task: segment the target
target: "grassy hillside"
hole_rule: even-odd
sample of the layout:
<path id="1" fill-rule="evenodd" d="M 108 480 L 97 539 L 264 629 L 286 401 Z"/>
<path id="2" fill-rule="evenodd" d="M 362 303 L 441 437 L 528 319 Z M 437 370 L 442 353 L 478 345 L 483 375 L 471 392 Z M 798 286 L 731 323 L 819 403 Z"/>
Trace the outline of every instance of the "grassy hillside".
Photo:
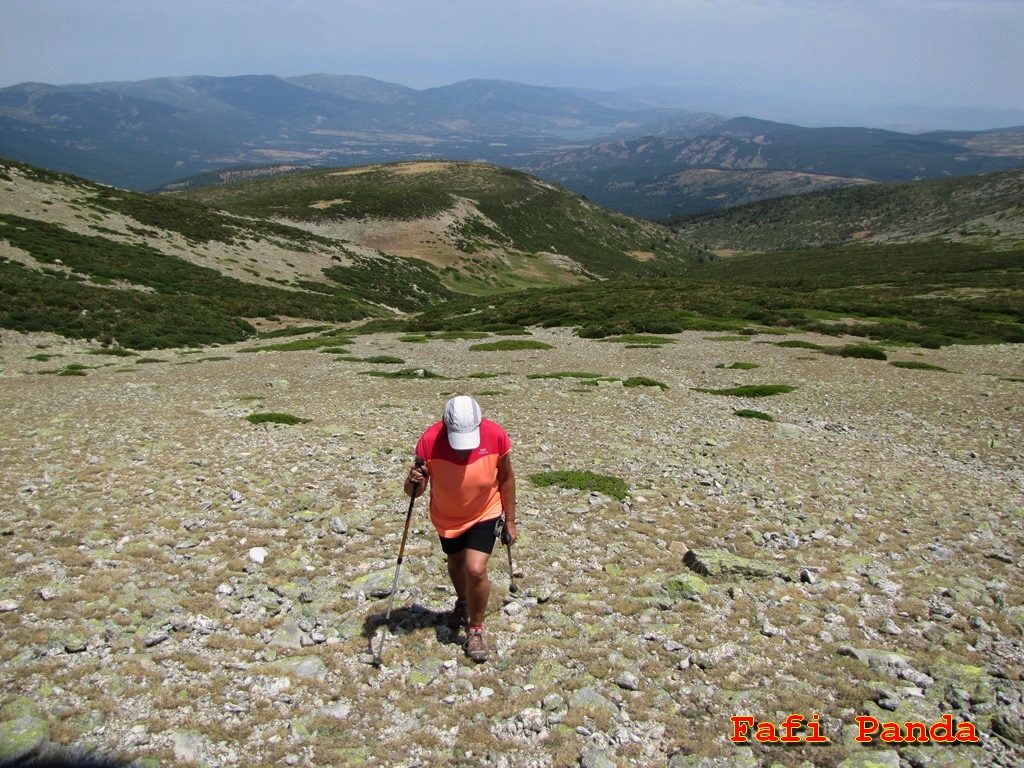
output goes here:
<path id="1" fill-rule="evenodd" d="M 968 243 L 987 248 L 1018 248 L 1024 245 L 1024 170 L 947 179 L 875 185 L 814 193 L 770 200 L 705 215 L 675 218 L 667 222 L 681 233 L 713 251 L 764 251 L 850 244 L 935 241 Z"/>
<path id="2" fill-rule="evenodd" d="M 706 257 L 703 251 L 663 227 L 604 210 L 563 189 L 514 170 L 473 163 L 430 162 L 393 164 L 342 170 L 320 170 L 256 180 L 242 184 L 211 187 L 184 193 L 190 199 L 241 215 L 302 223 L 314 232 L 337 232 L 342 222 L 350 233 L 361 231 L 358 222 L 373 221 L 421 222 L 421 241 L 401 243 L 402 255 L 425 259 L 444 269 L 452 287 L 465 291 L 488 291 L 484 285 L 471 286 L 473 278 L 501 289 L 550 282 L 550 277 L 540 280 L 531 277 L 548 262 L 572 263 L 570 270 L 588 278 L 641 277 L 681 274 L 692 264 Z"/>
<path id="3" fill-rule="evenodd" d="M 26 331 L 47 331 L 140 349 L 231 342 L 255 333 L 252 319 L 284 316 L 342 323 L 419 309 L 449 296 L 434 270 L 421 263 L 360 249 L 339 239 L 325 238 L 279 222 L 248 219 L 216 212 L 192 201 L 131 193 L 5 161 L 0 168 L 5 196 L 0 211 L 0 270 L 3 274 L 0 326 Z"/>
<path id="4" fill-rule="evenodd" d="M 332 324 L 378 319 L 416 331 L 492 330 L 499 327 L 572 326 L 589 337 L 688 330 L 728 330 L 743 334 L 803 330 L 859 336 L 881 342 L 940 346 L 952 343 L 1024 342 L 1024 246 L 1020 242 L 1023 172 L 831 192 L 752 206 L 741 211 L 682 222 L 679 233 L 608 212 L 562 190 L 515 171 L 466 163 L 411 163 L 293 174 L 175 195 L 149 197 L 9 163 L 3 166 L 4 199 L 0 207 L 0 326 L 23 330 L 45 330 L 139 349 L 232 342 L 255 334 L 259 318 L 287 318 Z M 705 248 L 732 246 L 727 258 L 710 258 Z"/>
<path id="5" fill-rule="evenodd" d="M 254 319 L 285 317 L 341 323 L 414 312 L 461 294 L 481 295 L 530 287 L 573 284 L 599 278 L 680 274 L 703 254 L 666 228 L 613 214 L 524 175 L 489 166 L 462 164 L 403 165 L 289 175 L 253 183 L 220 187 L 188 196 L 132 193 L 11 162 L 1 162 L 0 179 L 5 193 L 0 204 L 0 326 L 26 331 L 48 331 L 141 349 L 232 342 L 255 333 Z"/>
<path id="6" fill-rule="evenodd" d="M 500 323 L 548 326 L 579 326 L 581 335 L 597 338 L 632 333 L 674 333 L 686 330 L 731 331 L 742 334 L 812 331 L 836 336 L 853 335 L 880 342 L 938 347 L 954 343 L 1024 343 L 1024 249 L 992 251 L 961 244 L 918 243 L 914 244 L 823 248 L 743 256 L 707 263 L 683 278 L 597 284 L 571 289 L 548 290 L 494 298 L 486 309 L 457 301 L 426 310 L 411 323 L 416 330 L 468 330 Z"/>

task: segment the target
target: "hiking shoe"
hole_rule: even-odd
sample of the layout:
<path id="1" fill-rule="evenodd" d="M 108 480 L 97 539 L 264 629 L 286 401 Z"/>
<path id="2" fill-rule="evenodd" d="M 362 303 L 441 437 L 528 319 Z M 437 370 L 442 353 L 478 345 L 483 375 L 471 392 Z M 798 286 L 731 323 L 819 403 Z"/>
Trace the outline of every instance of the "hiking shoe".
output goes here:
<path id="1" fill-rule="evenodd" d="M 470 659 L 478 663 L 486 661 L 489 655 L 489 651 L 483 636 L 483 628 L 473 628 L 468 631 L 468 638 L 465 645 L 466 652 Z"/>
<path id="2" fill-rule="evenodd" d="M 467 626 L 468 622 L 468 605 L 466 601 L 462 600 L 456 600 L 455 604 L 448 618 L 448 625 L 451 629 L 458 630 Z"/>

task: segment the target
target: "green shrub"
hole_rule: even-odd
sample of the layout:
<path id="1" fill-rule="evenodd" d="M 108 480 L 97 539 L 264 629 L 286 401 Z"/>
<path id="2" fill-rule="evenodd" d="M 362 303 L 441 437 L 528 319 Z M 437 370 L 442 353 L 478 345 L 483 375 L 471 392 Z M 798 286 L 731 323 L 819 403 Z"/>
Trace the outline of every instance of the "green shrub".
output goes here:
<path id="1" fill-rule="evenodd" d="M 841 348 L 838 354 L 845 358 L 853 358 L 883 360 L 887 360 L 887 356 L 884 350 L 878 347 L 864 344 L 848 344 Z"/>
<path id="2" fill-rule="evenodd" d="M 365 358 L 362 359 L 363 362 L 379 364 L 403 364 L 405 360 L 396 356 L 382 355 L 378 355 Z"/>
<path id="3" fill-rule="evenodd" d="M 454 330 L 450 330 L 435 334 L 428 334 L 429 337 L 444 340 L 472 340 L 490 337 L 490 333 L 482 331 Z"/>
<path id="4" fill-rule="evenodd" d="M 626 497 L 628 490 L 626 483 L 617 477 L 601 475 L 587 471 L 554 471 L 534 474 L 529 477 L 536 487 L 547 487 L 555 485 L 559 487 L 597 492 L 621 501 Z"/>
<path id="5" fill-rule="evenodd" d="M 544 374 L 528 374 L 527 379 L 555 379 L 568 378 L 591 379 L 602 378 L 601 374 L 586 372 L 555 372 Z"/>
<path id="6" fill-rule="evenodd" d="M 553 346 L 542 342 L 531 340 L 525 340 L 512 339 L 488 343 L 472 345 L 468 348 L 472 351 L 506 351 L 529 350 L 542 350 L 553 349 Z"/>
<path id="7" fill-rule="evenodd" d="M 310 420 L 284 413 L 267 412 L 252 414 L 246 417 L 246 420 L 254 424 L 270 423 L 288 425 L 300 424 L 309 422 Z"/>
<path id="8" fill-rule="evenodd" d="M 408 368 L 398 371 L 366 371 L 360 372 L 364 375 L 375 377 L 394 379 L 443 379 L 444 377 L 425 369 L 419 369 Z"/>
<path id="9" fill-rule="evenodd" d="M 625 387 L 631 388 L 643 386 L 652 387 L 657 387 L 663 390 L 669 389 L 668 385 L 658 381 L 649 378 L 636 376 L 638 377 L 629 377 L 622 382 Z"/>
<path id="10" fill-rule="evenodd" d="M 318 350 L 323 347 L 327 342 L 322 339 L 302 339 L 290 342 L 286 342 L 258 347 L 249 347 L 238 350 L 241 352 L 250 353 L 270 351 L 299 351 Z"/>
<path id="11" fill-rule="evenodd" d="M 939 349 L 951 343 L 951 341 L 948 337 L 936 335 L 927 335 L 918 340 L 921 347 L 929 349 Z"/>
<path id="12" fill-rule="evenodd" d="M 497 330 L 490 328 L 485 328 L 482 330 L 490 330 L 494 335 L 501 336 L 513 336 L 532 335 L 529 330 L 521 327 L 511 327 L 509 328 L 504 328 Z"/>
<path id="13" fill-rule="evenodd" d="M 104 355 L 124 357 L 135 356 L 137 353 L 131 351 L 120 347 L 112 347 L 110 348 L 104 348 L 89 350 L 87 354 L 94 355 Z"/>
<path id="14" fill-rule="evenodd" d="M 757 364 L 748 362 L 735 362 L 730 364 L 719 364 L 715 367 L 721 369 L 744 370 L 751 370 L 761 367 Z"/>
<path id="15" fill-rule="evenodd" d="M 776 346 L 787 348 L 795 348 L 810 349 L 820 351 L 827 350 L 824 346 L 810 342 L 795 339 L 778 342 L 775 342 Z"/>
<path id="16" fill-rule="evenodd" d="M 620 336 L 600 338 L 600 341 L 610 343 L 624 343 L 630 345 L 659 345 L 672 344 L 676 343 L 674 339 L 670 339 L 659 336 L 640 334 L 625 334 Z"/>
<path id="17" fill-rule="evenodd" d="M 261 332 L 257 334 L 257 339 L 267 339 L 303 335 L 310 333 L 321 333 L 328 330 L 333 330 L 332 326 L 321 325 L 319 326 L 293 327 L 277 329 L 277 330 Z"/>
<path id="18" fill-rule="evenodd" d="M 761 420 L 770 422 L 774 422 L 776 420 L 770 415 L 760 411 L 747 409 L 742 409 L 734 412 L 734 415 L 743 418 L 748 418 Z"/>
<path id="19" fill-rule="evenodd" d="M 890 365 L 900 368 L 919 370 L 928 370 L 933 371 L 948 372 L 948 369 L 942 367 L 937 365 L 919 361 L 891 361 Z"/>
<path id="20" fill-rule="evenodd" d="M 786 385 L 749 385 L 720 389 L 713 389 L 695 388 L 695 391 L 719 395 L 754 398 L 764 397 L 788 393 L 794 391 L 797 387 Z"/>
<path id="21" fill-rule="evenodd" d="M 72 363 L 55 372 L 57 376 L 85 376 L 87 367 L 81 364 Z"/>

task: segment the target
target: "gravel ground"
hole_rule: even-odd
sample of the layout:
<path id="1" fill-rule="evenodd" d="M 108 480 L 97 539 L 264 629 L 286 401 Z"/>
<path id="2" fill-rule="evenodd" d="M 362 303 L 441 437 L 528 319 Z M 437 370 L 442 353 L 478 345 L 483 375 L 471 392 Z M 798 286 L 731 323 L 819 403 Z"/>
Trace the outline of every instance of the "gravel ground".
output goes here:
<path id="1" fill-rule="evenodd" d="M 1024 760 L 1024 599 L 1024 356 L 1017 345 L 888 350 L 889 359 L 931 363 L 947 370 L 915 370 L 775 345 L 780 338 L 687 333 L 656 349 L 580 339 L 567 330 L 535 330 L 531 338 L 553 345 L 549 350 L 471 351 L 472 341 L 405 342 L 390 334 L 357 337 L 348 347 L 352 359 L 391 354 L 405 362 L 383 366 L 316 352 L 242 352 L 248 345 L 113 357 L 82 342 L 1 332 L 2 504 L 0 511 L 0 762 L 65 750 L 101 754 L 140 765 L 617 766 L 1017 766 Z M 454 393 L 472 393 L 513 438 L 521 541 L 513 553 L 519 591 L 511 595 L 506 552 L 496 549 L 487 630 L 494 653 L 485 665 L 470 663 L 444 620 L 453 598 L 423 503 L 417 508 L 380 668 L 368 663 L 381 631 L 407 504 L 400 488 L 416 439 Z M 626 481 L 626 498 L 532 483 L 532 475 L 555 470 L 591 471 Z M 907 722 L 943 723 L 948 713 L 960 743 L 901 741 Z M 795 391 L 748 400 L 698 391 L 748 384 L 785 384 Z M 243 417 L 264 411 L 309 419 L 296 425 L 252 424 Z M 793 713 L 804 721 L 793 742 L 765 740 Z M 397 379 L 366 375 L 402 368 L 436 374 Z M 538 378 L 556 372 L 591 372 L 605 377 L 595 385 L 579 377 Z M 768 413 L 775 422 L 735 416 L 743 408 Z M 625 387 L 622 380 L 639 376 L 664 385 Z M 841 340 L 803 335 L 803 339 L 835 347 Z"/>

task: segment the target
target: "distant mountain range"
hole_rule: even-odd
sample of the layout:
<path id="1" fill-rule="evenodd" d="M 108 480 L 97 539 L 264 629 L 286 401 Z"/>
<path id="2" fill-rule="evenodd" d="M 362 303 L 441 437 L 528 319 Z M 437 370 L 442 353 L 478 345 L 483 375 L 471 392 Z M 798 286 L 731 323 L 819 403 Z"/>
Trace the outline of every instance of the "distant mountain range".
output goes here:
<path id="1" fill-rule="evenodd" d="M 748 118 L 735 118 L 685 136 L 655 136 L 601 143 L 536 163 L 529 169 L 538 176 L 562 184 L 597 203 L 629 214 L 656 219 L 707 212 L 761 200 L 826 189 L 877 183 L 946 178 L 1016 169 L 1024 166 L 1024 128 L 979 132 L 938 132 L 916 135 L 866 128 L 809 128 Z"/>
<path id="2" fill-rule="evenodd" d="M 646 133 L 644 126 L 670 118 L 686 126 L 690 115 L 680 110 L 607 106 L 563 90 L 492 81 L 470 81 L 422 91 L 363 77 L 312 75 L 287 79 L 271 76 L 165 78 L 148 81 L 58 86 L 31 83 L 0 89 L 0 156 L 139 191 L 150 190 L 182 178 L 227 167 L 287 162 L 314 165 L 347 165 L 394 160 L 435 158 L 480 160 L 517 167 L 536 155 L 548 156 L 623 132 Z"/>
<path id="3" fill-rule="evenodd" d="M 876 182 L 964 175 L 1024 167 L 1024 128 L 915 134 L 869 128 L 812 128 L 674 107 L 683 93 L 612 93 L 539 87 L 503 81 L 472 80 L 422 91 L 358 76 L 310 75 L 291 78 L 268 76 L 165 78 L 145 81 L 58 86 L 30 83 L 0 89 L 0 156 L 136 191 L 196 185 L 186 180 L 205 175 L 204 183 L 220 181 L 220 173 L 274 166 L 275 170 L 415 159 L 476 160 L 524 170 L 564 186 L 600 204 L 637 216 L 654 219 L 695 213 L 803 191 Z"/>

